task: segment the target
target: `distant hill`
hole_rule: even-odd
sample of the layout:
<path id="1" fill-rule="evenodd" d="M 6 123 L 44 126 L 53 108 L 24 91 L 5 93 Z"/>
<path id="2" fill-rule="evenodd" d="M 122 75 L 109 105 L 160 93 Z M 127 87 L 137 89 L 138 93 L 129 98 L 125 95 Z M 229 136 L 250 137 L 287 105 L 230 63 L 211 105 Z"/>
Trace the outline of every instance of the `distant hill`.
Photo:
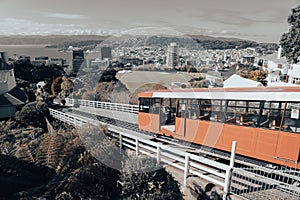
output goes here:
<path id="1" fill-rule="evenodd" d="M 43 44 L 54 45 L 58 45 L 67 42 L 76 42 L 88 40 L 95 40 L 102 41 L 109 37 L 108 36 L 88 35 L 51 35 L 43 36 L 37 35 L 27 36 L 19 35 L 21 36 L 15 35 L 17 36 L 0 36 L 0 45 L 36 45 Z"/>
<path id="2" fill-rule="evenodd" d="M 247 41 L 242 39 L 237 38 L 227 37 L 216 37 L 201 35 L 188 35 L 188 37 L 190 37 L 194 39 L 205 40 L 215 40 L 230 41 Z"/>
<path id="3" fill-rule="evenodd" d="M 81 47 L 85 49 L 89 49 L 94 47 L 104 41 L 108 41 L 108 45 L 119 46 L 154 46 L 159 47 L 166 48 L 168 44 L 172 42 L 176 42 L 180 46 L 182 46 L 193 49 L 233 49 L 235 48 L 240 49 L 250 47 L 263 48 L 267 50 L 277 50 L 278 45 L 274 43 L 260 43 L 253 41 L 248 40 L 244 40 L 236 38 L 215 37 L 200 35 L 191 35 L 181 36 L 161 35 L 154 36 L 140 35 L 124 35 L 116 37 L 114 36 L 85 35 L 59 35 L 37 36 L 23 36 L 0 36 L 0 45 L 34 45 L 45 44 L 49 47 L 65 49 L 70 46 L 77 47 Z"/>
<path id="4" fill-rule="evenodd" d="M 276 50 L 278 49 L 278 45 L 274 43 L 259 43 L 254 41 L 248 40 L 244 40 L 236 38 L 231 38 L 215 37 L 199 35 L 188 35 L 184 37 L 164 36 L 152 36 L 148 38 L 144 43 L 150 46 L 157 45 L 162 47 L 166 47 L 169 43 L 174 42 L 181 46 L 197 49 L 243 49 L 248 47 L 263 48 L 267 50 Z"/>

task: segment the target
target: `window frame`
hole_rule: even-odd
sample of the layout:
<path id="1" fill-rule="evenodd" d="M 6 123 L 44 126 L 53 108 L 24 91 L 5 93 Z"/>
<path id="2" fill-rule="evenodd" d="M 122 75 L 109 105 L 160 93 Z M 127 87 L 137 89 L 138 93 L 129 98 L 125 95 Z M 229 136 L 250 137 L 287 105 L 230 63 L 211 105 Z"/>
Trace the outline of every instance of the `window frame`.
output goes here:
<path id="1" fill-rule="evenodd" d="M 139 112 L 146 113 L 150 113 L 151 105 L 151 98 L 147 98 L 141 97 L 139 99 Z M 143 104 L 145 102 L 143 101 L 148 101 L 148 102 L 148 108 L 144 109 L 143 108 L 143 107 L 147 106 L 147 105 Z"/>

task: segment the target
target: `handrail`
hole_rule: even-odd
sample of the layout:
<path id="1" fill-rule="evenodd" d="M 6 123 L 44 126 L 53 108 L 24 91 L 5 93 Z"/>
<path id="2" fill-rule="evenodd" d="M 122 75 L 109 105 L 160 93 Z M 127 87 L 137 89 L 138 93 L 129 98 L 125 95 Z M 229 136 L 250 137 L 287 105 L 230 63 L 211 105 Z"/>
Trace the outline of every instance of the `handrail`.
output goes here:
<path id="1" fill-rule="evenodd" d="M 154 142 L 150 140 L 143 135 L 139 136 L 130 134 L 130 130 L 111 125 L 109 125 L 108 130 L 114 133 L 114 137 L 118 138 L 120 148 L 125 147 L 130 149 L 135 150 L 136 154 L 142 153 L 152 157 L 156 157 L 158 166 L 162 162 L 166 163 L 174 167 L 184 171 L 184 188 L 187 184 L 187 178 L 190 173 L 215 184 L 222 186 L 224 189 L 223 199 L 225 199 L 229 193 L 231 179 L 234 159 L 235 153 L 235 148 L 236 142 L 233 142 L 232 154 L 231 159 L 230 165 L 226 165 L 213 160 L 208 159 L 198 155 L 192 154 L 180 149 L 172 147 L 162 144 Z M 103 124 L 102 122 L 84 117 L 59 111 L 53 109 L 49 109 L 51 116 L 57 119 L 76 127 L 82 127 L 87 123 L 95 125 Z M 199 172 L 203 171 L 213 176 L 211 176 L 201 173 Z M 174 158 L 178 162 L 174 163 Z"/>
<path id="2" fill-rule="evenodd" d="M 78 99 L 66 98 L 66 103 L 74 105 L 74 104 L 78 104 L 82 106 L 86 106 L 91 107 L 105 109 L 119 111 L 124 112 L 137 114 L 138 112 L 138 105 L 125 104 L 121 103 L 104 102 L 88 100 Z"/>
<path id="3" fill-rule="evenodd" d="M 162 144 L 150 140 L 151 136 L 146 136 L 127 129 L 111 125 L 109 125 L 108 129 L 119 142 L 119 149 L 127 148 L 133 150 L 137 156 L 141 153 L 156 158 L 158 166 L 162 162 L 174 167 L 184 172 L 183 179 L 183 186 L 186 187 L 189 175 L 196 175 L 202 179 L 220 186 L 223 187 L 223 199 L 225 200 L 229 193 L 244 197 L 242 192 L 245 184 L 252 190 L 255 191 L 258 185 L 265 187 L 274 189 L 274 185 L 279 188 L 277 192 L 285 191 L 292 193 L 296 196 L 300 193 L 299 187 L 292 181 L 299 181 L 298 172 L 292 170 L 293 174 L 284 173 L 279 170 L 270 169 L 265 167 L 245 168 L 240 169 L 234 167 L 235 152 L 236 146 L 236 142 L 233 140 L 231 153 L 230 164 L 228 165 L 197 155 L 188 152 L 184 147 L 180 148 Z M 57 119 L 76 127 L 82 127 L 87 123 L 95 125 L 105 124 L 99 121 L 78 115 L 66 113 L 57 110 L 49 109 L 52 116 Z M 290 180 L 292 184 L 285 182 L 287 177 Z M 269 174 L 275 174 L 275 177 L 269 178 Z M 235 186 L 241 181 L 240 187 Z M 232 181 L 234 184 L 231 186 Z M 280 177 L 286 177 L 283 179 Z"/>

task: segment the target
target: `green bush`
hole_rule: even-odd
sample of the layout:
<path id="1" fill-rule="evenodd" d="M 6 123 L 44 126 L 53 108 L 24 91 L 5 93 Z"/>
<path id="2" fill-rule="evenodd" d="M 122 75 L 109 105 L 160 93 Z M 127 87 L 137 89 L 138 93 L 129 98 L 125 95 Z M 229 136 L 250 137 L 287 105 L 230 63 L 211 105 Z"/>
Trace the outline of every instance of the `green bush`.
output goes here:
<path id="1" fill-rule="evenodd" d="M 141 157 L 137 158 L 133 157 L 123 163 L 123 168 L 121 172 L 121 182 L 122 186 L 121 195 L 122 199 L 176 199 L 183 199 L 182 194 L 180 190 L 179 184 L 165 169 L 160 166 L 156 166 L 156 160 L 151 158 Z"/>

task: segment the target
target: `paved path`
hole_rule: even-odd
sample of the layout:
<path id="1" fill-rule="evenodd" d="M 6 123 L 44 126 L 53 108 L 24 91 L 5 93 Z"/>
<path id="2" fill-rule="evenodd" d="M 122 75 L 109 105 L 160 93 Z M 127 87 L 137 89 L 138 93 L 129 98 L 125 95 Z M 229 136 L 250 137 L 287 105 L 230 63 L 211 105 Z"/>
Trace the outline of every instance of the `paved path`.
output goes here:
<path id="1" fill-rule="evenodd" d="M 89 113 L 92 114 L 99 115 L 119 120 L 126 122 L 137 124 L 138 124 L 138 116 L 137 114 L 129 113 L 118 111 L 109 110 L 105 109 L 90 107 L 81 105 L 79 108 L 72 107 L 73 110 L 76 110 Z"/>

